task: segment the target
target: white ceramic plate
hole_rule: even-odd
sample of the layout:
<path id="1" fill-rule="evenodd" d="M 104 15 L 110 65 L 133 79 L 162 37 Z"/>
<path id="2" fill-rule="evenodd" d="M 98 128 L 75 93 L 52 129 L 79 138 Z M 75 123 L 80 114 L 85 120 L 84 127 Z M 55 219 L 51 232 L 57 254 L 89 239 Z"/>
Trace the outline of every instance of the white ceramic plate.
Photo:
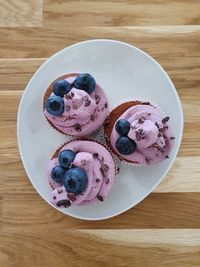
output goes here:
<path id="1" fill-rule="evenodd" d="M 131 99 L 145 99 L 157 103 L 164 112 L 170 116 L 170 121 L 174 136 L 176 137 L 174 147 L 169 159 L 159 164 L 147 167 L 130 167 L 124 164 L 120 164 L 120 173 L 117 177 L 115 185 L 106 200 L 95 204 L 83 207 L 72 207 L 67 209 L 54 207 L 64 213 L 77 218 L 88 220 L 99 220 L 109 218 L 117 215 L 131 208 L 141 201 L 152 192 L 165 176 L 174 161 L 180 145 L 183 129 L 183 114 L 180 101 L 174 86 L 167 74 L 159 64 L 148 55 L 139 49 L 128 44 L 117 41 L 109 40 L 90 40 L 68 47 L 49 58 L 37 71 L 29 82 L 21 100 L 19 108 L 17 129 L 19 149 L 24 166 L 30 180 L 34 187 L 43 199 L 50 204 L 50 189 L 45 172 L 48 160 L 57 148 L 69 138 L 53 130 L 44 118 L 42 105 L 44 92 L 50 83 L 59 76 L 67 73 L 76 72 L 87 72 L 92 74 L 107 94 L 111 108 L 123 101 Z"/>

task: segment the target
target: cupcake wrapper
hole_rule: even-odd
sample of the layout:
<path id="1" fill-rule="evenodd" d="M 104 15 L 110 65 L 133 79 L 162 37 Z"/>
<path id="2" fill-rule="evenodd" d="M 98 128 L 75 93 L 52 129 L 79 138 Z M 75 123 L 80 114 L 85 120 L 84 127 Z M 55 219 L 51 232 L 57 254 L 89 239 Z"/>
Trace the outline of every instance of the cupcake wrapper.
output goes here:
<path id="1" fill-rule="evenodd" d="M 116 159 L 125 164 L 132 167 L 147 167 L 150 165 L 145 164 L 130 162 L 120 157 L 108 143 L 108 141 L 106 141 L 110 138 L 106 135 L 105 130 L 103 125 L 102 134 L 104 135 L 103 140 L 105 141 L 105 145 L 108 147 L 109 147 L 112 152 L 112 153 L 116 158 Z M 121 100 L 117 105 L 116 103 L 110 111 L 110 113 L 114 110 L 120 105 L 126 102 L 134 101 L 145 102 L 149 102 L 151 106 L 152 106 L 156 108 L 165 116 L 165 114 L 161 108 L 156 104 L 150 100 L 148 100 L 143 98 L 137 97 L 139 98 L 136 97 L 127 99 L 126 100 L 122 102 Z"/>
<path id="2" fill-rule="evenodd" d="M 45 118 L 47 122 L 55 132 L 63 135 L 64 136 L 71 138 L 75 138 L 80 139 L 85 137 L 83 136 L 84 137 L 77 137 L 73 135 L 67 134 L 63 132 L 54 126 L 52 122 L 48 120 L 46 116 L 44 115 Z M 95 130 L 91 133 L 87 135 L 85 135 L 86 137 L 90 137 L 97 134 L 101 134 L 100 135 L 103 141 L 104 137 L 103 130 L 103 124 L 102 126 Z"/>

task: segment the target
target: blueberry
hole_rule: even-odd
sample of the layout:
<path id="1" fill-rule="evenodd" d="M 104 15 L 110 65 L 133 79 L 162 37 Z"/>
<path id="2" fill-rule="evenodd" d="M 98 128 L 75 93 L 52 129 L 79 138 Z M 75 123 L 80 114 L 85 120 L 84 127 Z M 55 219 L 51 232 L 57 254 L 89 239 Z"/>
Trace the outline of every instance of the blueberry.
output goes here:
<path id="1" fill-rule="evenodd" d="M 123 119 L 119 119 L 121 120 L 118 120 L 115 126 L 115 128 L 118 133 L 119 134 L 123 136 L 127 135 L 130 129 L 130 124 L 127 120 Z"/>
<path id="2" fill-rule="evenodd" d="M 47 112 L 54 116 L 61 116 L 64 111 L 64 100 L 59 96 L 51 96 L 47 98 L 45 105 Z"/>
<path id="3" fill-rule="evenodd" d="M 63 184 L 63 179 L 66 171 L 63 167 L 58 165 L 59 166 L 55 166 L 52 170 L 51 173 L 51 177 L 56 183 Z"/>
<path id="4" fill-rule="evenodd" d="M 135 141 L 134 141 L 128 137 L 126 136 L 121 136 L 117 139 L 116 143 L 116 147 L 120 154 L 127 155 L 129 155 L 133 153 L 136 149 L 136 145 Z"/>
<path id="5" fill-rule="evenodd" d="M 88 182 L 88 178 L 86 173 L 84 170 L 84 169 L 77 167 L 69 169 L 66 173 L 65 172 L 63 183 L 64 181 L 64 185 L 67 191 L 75 194 L 79 194 L 85 191 Z"/>
<path id="6" fill-rule="evenodd" d="M 71 151 L 73 150 L 66 149 L 66 150 L 61 151 L 59 155 L 58 160 L 61 166 L 68 169 L 69 168 L 71 163 L 73 162 L 76 155 L 75 152 Z"/>
<path id="7" fill-rule="evenodd" d="M 90 74 L 84 73 L 85 74 L 81 74 L 77 76 L 74 82 L 74 87 L 78 89 L 84 90 L 85 91 L 89 94 L 90 94 L 94 91 L 96 86 L 96 82 L 95 80 Z"/>
<path id="8" fill-rule="evenodd" d="M 69 92 L 71 89 L 71 85 L 68 81 L 64 80 L 59 80 L 55 82 L 53 86 L 53 91 L 55 95 L 62 97 L 64 97 L 65 94 L 69 93 Z"/>

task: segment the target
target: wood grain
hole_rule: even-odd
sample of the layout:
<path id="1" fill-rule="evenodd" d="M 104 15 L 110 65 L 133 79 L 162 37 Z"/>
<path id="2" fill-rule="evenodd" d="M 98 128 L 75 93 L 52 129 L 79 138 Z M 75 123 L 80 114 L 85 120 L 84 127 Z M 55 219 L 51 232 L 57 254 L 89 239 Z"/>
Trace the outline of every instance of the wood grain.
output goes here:
<path id="1" fill-rule="evenodd" d="M 105 38 L 118 40 L 127 42 L 143 49 L 160 62 L 164 68 L 174 70 L 172 69 L 179 67 L 186 74 L 185 68 L 191 70 L 197 70 L 199 63 L 199 46 L 200 26 L 197 25 L 193 26 L 184 26 L 158 27 L 153 28 L 147 27 L 84 27 L 76 28 L 78 27 L 65 28 L 61 27 L 51 28 L 38 28 L 36 32 L 33 28 L 10 29 L 9 32 L 5 29 L 0 29 L 1 40 L 0 41 L 0 57 L 7 58 L 22 58 L 26 57 L 30 58 L 43 57 L 48 57 L 57 51 L 67 46 L 83 40 Z M 180 72 L 179 76 L 179 80 L 184 78 L 183 77 Z M 16 42 L 10 42 L 13 38 Z"/>
<path id="2" fill-rule="evenodd" d="M 20 27 L 18 26 L 25 27 L 38 27 L 42 26 L 42 6 L 43 0 L 12 0 L 0 0 L 0 27 Z"/>
<path id="3" fill-rule="evenodd" d="M 194 0 L 190 1 L 175 1 L 169 0 L 165 1 L 155 0 L 149 2 L 148 0 L 140 1 L 127 0 L 107 1 L 106 0 L 100 1 L 93 1 L 89 0 L 81 1 L 67 1 L 61 0 L 57 1 L 51 0 L 45 0 L 44 13 L 44 17 L 45 23 L 49 26 L 64 25 L 67 27 L 72 25 L 77 27 L 84 26 L 117 26 L 148 25 L 189 25 L 200 24 L 199 2 Z"/>
<path id="4" fill-rule="evenodd" d="M 178 157 L 172 167 L 172 168 L 167 175 L 163 181 L 154 191 L 155 192 L 160 192 L 158 193 L 167 192 L 200 192 L 200 174 L 199 170 L 200 162 L 200 157 Z"/>
<path id="5" fill-rule="evenodd" d="M 24 90 L 28 82 L 34 73 L 39 67 L 47 58 L 26 58 L 8 59 L 4 59 L 0 58 L 0 81 L 1 79 L 0 91 L 8 91 L 11 93 L 12 90 Z"/>
<path id="6" fill-rule="evenodd" d="M 200 266 L 200 174 L 199 170 L 200 160 L 200 52 L 200 0 L 166 0 L 115 0 L 77 0 L 33 0 L 0 0 L 0 143 L 0 266 L 4 267 L 71 266 L 151 266 L 155 267 L 170 266 L 176 267 L 183 266 L 193 267 Z M 27 178 L 19 156 L 16 137 L 16 122 L 18 106 L 24 89 L 31 77 L 40 65 L 52 54 L 65 47 L 80 41 L 95 38 L 117 39 L 134 45 L 146 51 L 158 61 L 167 71 L 175 85 L 183 106 L 185 123 L 182 145 L 175 162 L 167 176 L 151 195 L 135 207 L 117 217 L 103 221 L 93 222 L 79 220 L 66 216 L 49 206 L 36 192 Z"/>
<path id="7" fill-rule="evenodd" d="M 155 57 L 165 68 L 175 84 L 178 90 L 178 92 L 183 98 L 188 97 L 194 101 L 198 102 L 198 90 L 195 88 L 199 88 L 200 80 L 199 73 L 200 61 L 200 57 L 198 53 L 198 47 L 190 50 L 190 46 L 195 39 L 191 40 L 191 33 L 183 32 L 187 40 L 187 47 L 184 41 L 184 45 L 178 42 L 176 48 L 176 52 L 177 53 L 173 52 L 173 47 L 171 47 L 171 51 L 169 51 L 173 56 L 170 55 L 171 59 L 164 54 L 166 53 L 163 49 L 163 52 L 158 54 L 157 52 L 157 48 L 160 44 L 160 40 L 156 38 L 154 41 L 155 46 L 156 47 L 152 48 L 151 55 Z M 26 86 L 29 80 L 33 74 L 39 67 L 47 58 L 5 58 L 0 59 L 0 75 L 1 83 L 0 90 L 23 90 Z M 170 29 L 169 39 L 174 34 L 170 32 L 174 30 L 172 26 Z M 197 38 L 200 38 L 200 26 L 199 30 Z M 163 26 L 160 34 L 162 35 L 164 31 Z M 197 97 L 195 99 L 192 97 L 195 93 Z M 149 40 L 150 43 L 153 40 Z M 180 51 L 177 51 L 178 47 Z M 140 34 L 142 31 L 140 29 Z M 183 53 L 185 53 L 183 58 Z M 190 93 L 192 89 L 192 93 Z"/>
<path id="8" fill-rule="evenodd" d="M 158 193 L 153 193 L 134 208 L 114 218 L 108 219 L 105 221 L 83 221 L 72 218 L 62 214 L 51 207 L 46 203 L 35 193 L 24 194 L 20 193 L 16 194 L 9 191 L 7 195 L 3 195 L 3 214 L 2 219 L 3 225 L 3 229 L 15 232 L 16 231 L 30 232 L 34 230 L 43 231 L 44 228 L 47 231 L 54 231 L 55 228 L 75 229 L 149 229 L 172 228 L 177 229 L 192 228 L 196 229 L 200 228 L 200 216 L 199 212 L 200 206 L 200 193 L 166 193 L 162 194 Z"/>
<path id="9" fill-rule="evenodd" d="M 133 26 L 127 27 L 78 27 L 65 27 L 65 25 L 61 25 L 58 27 L 44 27 L 35 29 L 33 28 L 23 28 L 9 29 L 0 28 L 1 41 L 0 42 L 0 57 L 3 58 L 33 58 L 48 57 L 59 50 L 64 48 L 77 42 L 89 39 L 97 39 L 101 38 L 114 39 L 127 42 L 143 49 L 156 59 L 166 68 L 171 66 L 185 68 L 185 67 L 189 68 L 190 64 L 199 66 L 199 61 L 200 25 L 181 26 L 167 26 L 137 27 Z M 16 42 L 10 42 L 13 38 Z"/>
<path id="10" fill-rule="evenodd" d="M 189 192 L 200 192 L 200 185 L 199 181 L 200 177 L 199 171 L 200 157 L 180 157 L 176 159 L 176 160 L 172 168 L 163 181 L 155 190 L 156 193 Z M 5 149 L 1 149 L 2 160 L 0 164 L 1 171 L 0 178 L 0 195 L 5 195 L 9 193 L 22 194 L 27 194 L 35 192 L 28 180 L 20 159 L 17 145 L 12 149 L 7 148 Z M 9 167 L 9 173 L 7 170 Z"/>
<path id="11" fill-rule="evenodd" d="M 4 266 L 12 267 L 17 266 L 25 267 L 26 266 L 48 266 L 53 267 L 57 266 L 61 267 L 68 266 L 94 266 L 101 267 L 102 265 L 107 267 L 112 266 L 162 266 L 169 266 L 198 267 L 200 262 L 199 247 L 200 234 L 198 230 L 122 230 L 88 230 L 70 231 L 65 229 L 59 230 L 57 227 L 52 233 L 33 231 L 25 235 L 22 233 L 3 232 L 1 236 L 0 249 L 0 263 Z"/>

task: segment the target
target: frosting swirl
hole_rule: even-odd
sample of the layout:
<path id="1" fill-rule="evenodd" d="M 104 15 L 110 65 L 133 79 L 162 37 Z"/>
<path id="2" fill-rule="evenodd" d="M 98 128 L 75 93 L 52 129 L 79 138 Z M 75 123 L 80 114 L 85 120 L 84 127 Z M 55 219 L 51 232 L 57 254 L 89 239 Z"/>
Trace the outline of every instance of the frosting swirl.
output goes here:
<path id="1" fill-rule="evenodd" d="M 128 155 L 119 155 L 129 161 L 141 164 L 145 164 L 147 165 L 160 162 L 161 161 L 168 157 L 173 145 L 173 137 L 169 128 L 167 121 L 169 119 L 168 117 L 164 118 L 160 110 L 150 105 L 135 105 L 124 112 L 118 119 L 126 119 L 130 124 L 130 129 L 128 135 L 128 137 L 135 141 L 137 149 L 132 154 Z M 111 134 L 111 143 L 113 148 L 119 153 L 116 148 L 115 144 L 117 139 L 119 136 L 114 127 Z"/>
<path id="2" fill-rule="evenodd" d="M 54 190 L 51 193 L 51 201 L 55 206 L 60 202 L 58 201 L 67 200 L 70 202 L 70 205 L 83 205 L 90 204 L 94 202 L 98 199 L 102 202 L 109 192 L 114 182 L 115 172 L 115 165 L 111 155 L 106 148 L 95 142 L 89 141 L 73 141 L 64 146 L 61 151 L 65 149 L 69 149 L 73 150 L 77 154 L 73 162 L 74 166 L 83 168 L 88 176 L 88 183 L 86 188 L 84 192 L 78 195 L 71 197 L 70 192 L 67 192 L 64 186 L 61 185 L 54 182 L 51 177 L 51 171 L 54 167 L 58 165 L 58 158 L 53 158 L 49 163 L 47 171 L 48 178 L 50 183 Z"/>
<path id="3" fill-rule="evenodd" d="M 64 133 L 76 136 L 83 136 L 89 134 L 101 126 L 108 115 L 108 106 L 106 97 L 99 85 L 96 85 L 95 91 L 90 94 L 83 90 L 77 89 L 73 86 L 68 94 L 63 97 L 64 103 L 64 112 L 60 117 L 51 115 L 45 108 L 44 113 L 47 118 L 53 125 Z M 69 77 L 64 79 L 72 85 L 76 77 Z M 50 96 L 54 95 L 53 91 Z"/>

